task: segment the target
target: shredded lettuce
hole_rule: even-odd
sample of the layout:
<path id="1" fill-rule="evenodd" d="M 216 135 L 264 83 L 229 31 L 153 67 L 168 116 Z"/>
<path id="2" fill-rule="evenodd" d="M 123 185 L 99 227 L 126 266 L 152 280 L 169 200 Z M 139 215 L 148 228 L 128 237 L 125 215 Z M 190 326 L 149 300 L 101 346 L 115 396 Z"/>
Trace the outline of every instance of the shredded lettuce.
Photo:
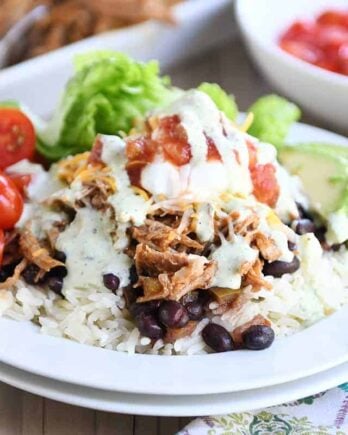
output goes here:
<path id="1" fill-rule="evenodd" d="M 223 112 L 229 120 L 235 120 L 238 114 L 238 109 L 237 105 L 233 96 L 227 94 L 218 84 L 212 83 L 203 82 L 197 89 L 207 94 L 214 102 L 219 110 Z"/>
<path id="2" fill-rule="evenodd" d="M 161 107 L 172 99 L 175 93 L 167 77 L 160 77 L 158 64 L 154 61 L 146 63 L 138 62 L 121 53 L 112 51 L 99 51 L 77 56 L 75 62 L 75 74 L 69 82 L 52 119 L 40 134 L 38 148 L 41 153 L 48 158 L 53 160 L 90 149 L 97 133 L 116 134 L 122 131 L 128 133 L 132 126 L 134 120 L 141 117 L 151 109 Z"/>
<path id="3" fill-rule="evenodd" d="M 250 107 L 248 111 L 254 113 L 254 119 L 252 124 L 248 131 L 249 134 L 258 138 L 262 141 L 271 143 L 277 147 L 281 147 L 284 142 L 290 127 L 294 122 L 298 121 L 301 115 L 301 112 L 298 106 L 279 96 L 273 94 L 261 97 Z"/>

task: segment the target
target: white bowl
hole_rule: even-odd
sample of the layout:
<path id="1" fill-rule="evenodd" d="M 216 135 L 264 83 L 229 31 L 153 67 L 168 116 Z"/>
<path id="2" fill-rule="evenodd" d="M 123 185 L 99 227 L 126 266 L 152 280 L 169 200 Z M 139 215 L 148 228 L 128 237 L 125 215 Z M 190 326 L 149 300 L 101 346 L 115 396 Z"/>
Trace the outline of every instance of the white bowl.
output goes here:
<path id="1" fill-rule="evenodd" d="M 309 111 L 314 115 L 334 127 L 348 132 L 348 77 L 314 66 L 287 53 L 277 46 L 277 42 L 280 34 L 294 21 L 298 19 L 309 19 L 315 17 L 322 11 L 331 8 L 348 9 L 348 0 L 251 0 L 238 0 L 236 4 L 236 14 L 238 22 L 251 55 L 257 65 L 273 86 L 280 92 L 299 104 L 303 108 Z"/>

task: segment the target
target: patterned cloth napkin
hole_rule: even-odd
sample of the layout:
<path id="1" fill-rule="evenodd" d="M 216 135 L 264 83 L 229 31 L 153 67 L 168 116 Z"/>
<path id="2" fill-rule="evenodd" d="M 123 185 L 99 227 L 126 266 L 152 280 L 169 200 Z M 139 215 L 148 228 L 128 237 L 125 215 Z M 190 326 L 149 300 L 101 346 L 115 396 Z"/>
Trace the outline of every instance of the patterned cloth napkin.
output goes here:
<path id="1" fill-rule="evenodd" d="M 348 411 L 348 382 L 337 388 L 289 403 L 260 410 L 240 413 L 233 413 L 223 416 L 198 418 L 191 423 L 178 433 L 178 435 L 265 435 L 269 434 L 276 435 L 348 435 L 348 422 L 346 418 Z"/>

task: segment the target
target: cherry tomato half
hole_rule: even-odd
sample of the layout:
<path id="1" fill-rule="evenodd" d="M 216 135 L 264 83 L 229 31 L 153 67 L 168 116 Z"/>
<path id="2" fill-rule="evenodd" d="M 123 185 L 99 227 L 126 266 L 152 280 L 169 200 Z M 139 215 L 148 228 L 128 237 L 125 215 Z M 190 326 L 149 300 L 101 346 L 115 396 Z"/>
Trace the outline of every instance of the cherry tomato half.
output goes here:
<path id="1" fill-rule="evenodd" d="M 0 169 L 3 169 L 23 159 L 30 159 L 34 156 L 36 139 L 33 125 L 27 116 L 19 110 L 14 108 L 0 108 Z"/>
<path id="2" fill-rule="evenodd" d="M 23 201 L 22 197 L 15 184 L 9 177 L 0 172 L 0 229 L 9 229 L 13 228 L 16 223 L 19 219 L 22 213 L 23 207 Z"/>

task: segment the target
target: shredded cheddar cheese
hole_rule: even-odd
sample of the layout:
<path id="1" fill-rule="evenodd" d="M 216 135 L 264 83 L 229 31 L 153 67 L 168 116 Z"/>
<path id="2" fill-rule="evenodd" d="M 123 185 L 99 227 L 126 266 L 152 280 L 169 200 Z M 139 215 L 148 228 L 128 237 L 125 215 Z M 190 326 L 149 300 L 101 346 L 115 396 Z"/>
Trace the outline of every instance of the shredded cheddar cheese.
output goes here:
<path id="1" fill-rule="evenodd" d="M 251 125 L 252 125 L 254 118 L 254 114 L 251 112 L 249 112 L 246 117 L 246 118 L 243 123 L 243 124 L 240 125 L 239 128 L 242 132 L 247 132 Z"/>

